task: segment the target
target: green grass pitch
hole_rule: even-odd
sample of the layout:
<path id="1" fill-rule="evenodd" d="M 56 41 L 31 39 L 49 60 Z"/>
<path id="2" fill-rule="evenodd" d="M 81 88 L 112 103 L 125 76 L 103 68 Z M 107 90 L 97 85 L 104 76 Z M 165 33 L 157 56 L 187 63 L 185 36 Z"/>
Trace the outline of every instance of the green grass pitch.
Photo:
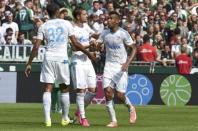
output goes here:
<path id="1" fill-rule="evenodd" d="M 48 128 L 43 125 L 44 118 L 42 108 L 42 104 L 30 104 L 19 103 L 15 104 L 0 104 L 0 131 L 108 131 L 112 130 L 117 131 L 198 131 L 198 106 L 169 107 L 163 105 L 158 105 L 138 106 L 136 110 L 137 110 L 137 114 L 138 118 L 136 125 L 130 125 L 128 121 L 128 113 L 126 108 L 122 105 L 116 105 L 116 110 L 119 127 L 112 129 L 105 127 L 105 126 L 109 121 L 108 115 L 106 111 L 105 105 L 92 105 L 87 108 L 86 114 L 89 121 L 91 125 L 90 127 L 82 127 L 77 124 L 72 124 L 66 127 L 63 127 L 60 125 L 61 115 L 57 113 L 52 113 L 52 127 Z M 70 115 L 74 116 L 73 115 L 76 105 L 71 105 L 70 111 Z"/>

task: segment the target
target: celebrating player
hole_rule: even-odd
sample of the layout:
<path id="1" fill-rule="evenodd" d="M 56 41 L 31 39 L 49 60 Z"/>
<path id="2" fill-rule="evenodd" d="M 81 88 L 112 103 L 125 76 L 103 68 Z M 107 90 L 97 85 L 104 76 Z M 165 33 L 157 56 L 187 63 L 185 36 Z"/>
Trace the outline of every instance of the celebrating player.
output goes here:
<path id="1" fill-rule="evenodd" d="M 109 13 L 108 25 L 109 29 L 103 31 L 99 38 L 98 43 L 98 47 L 103 43 L 104 43 L 106 50 L 106 57 L 104 70 L 103 79 L 103 86 L 105 94 L 106 100 L 106 106 L 108 111 L 111 118 L 111 122 L 106 126 L 109 127 L 118 127 L 117 122 L 113 101 L 114 94 L 114 90 L 115 90 L 117 97 L 122 101 L 123 101 L 128 108 L 130 113 L 130 123 L 135 123 L 136 119 L 136 113 L 135 109 L 132 105 L 129 100 L 125 95 L 126 90 L 127 86 L 128 75 L 127 73 L 128 67 L 134 57 L 136 53 L 136 48 L 132 39 L 128 32 L 123 29 L 119 26 L 120 21 L 120 17 L 118 13 L 113 11 Z M 131 49 L 131 51 L 128 57 L 127 56 L 127 52 L 125 46 Z"/>

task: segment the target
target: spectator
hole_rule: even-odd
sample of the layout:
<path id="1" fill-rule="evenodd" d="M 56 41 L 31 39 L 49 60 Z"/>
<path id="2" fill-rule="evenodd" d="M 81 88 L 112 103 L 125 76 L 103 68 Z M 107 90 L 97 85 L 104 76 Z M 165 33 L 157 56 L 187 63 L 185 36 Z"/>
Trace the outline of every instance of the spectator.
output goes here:
<path id="1" fill-rule="evenodd" d="M 178 21 L 178 25 L 177 25 L 180 30 L 180 36 L 182 37 L 186 37 L 187 39 L 189 30 L 187 26 L 187 21 L 185 20 L 183 20 L 179 18 Z"/>
<path id="2" fill-rule="evenodd" d="M 192 27 L 191 31 L 188 32 L 188 37 L 189 45 L 193 47 L 194 45 L 194 41 L 195 43 L 194 39 L 197 34 L 197 38 L 198 36 L 198 24 L 196 23 L 194 23 L 193 25 L 193 29 Z"/>
<path id="3" fill-rule="evenodd" d="M 81 0 L 81 3 L 78 5 L 83 8 L 87 11 L 91 9 L 91 4 L 92 0 Z"/>
<path id="4" fill-rule="evenodd" d="M 183 37 L 181 39 L 181 46 L 186 47 L 187 48 L 187 52 L 186 52 L 190 57 L 192 54 L 193 50 L 191 46 L 189 45 L 188 44 L 187 38 Z M 181 47 L 180 46 L 180 48 L 181 48 Z"/>
<path id="5" fill-rule="evenodd" d="M 20 45 L 32 45 L 32 42 L 30 40 L 26 39 L 25 40 L 25 36 L 24 33 L 20 32 L 19 33 L 17 41 L 17 44 Z"/>
<path id="6" fill-rule="evenodd" d="M 66 8 L 62 7 L 64 8 L 60 8 L 59 13 L 59 17 L 60 19 L 64 19 L 68 16 L 68 12 Z"/>
<path id="7" fill-rule="evenodd" d="M 98 33 L 100 33 L 104 30 L 104 26 L 103 21 L 104 23 L 105 18 L 104 14 L 100 14 L 99 17 L 99 19 L 94 22 L 93 26 L 93 30 Z"/>
<path id="8" fill-rule="evenodd" d="M 194 49 L 193 54 L 193 67 L 194 65 L 197 69 L 198 68 L 198 47 Z"/>
<path id="9" fill-rule="evenodd" d="M 106 12 L 109 12 L 114 11 L 114 5 L 112 1 L 108 1 L 106 4 Z"/>
<path id="10" fill-rule="evenodd" d="M 140 61 L 151 62 L 156 61 L 157 56 L 157 52 L 155 46 L 154 48 L 150 42 L 150 38 L 149 35 L 144 35 L 143 40 L 144 44 L 143 45 L 139 47 L 138 52 L 138 54 Z"/>
<path id="11" fill-rule="evenodd" d="M 13 22 L 13 13 L 9 11 L 6 11 L 5 14 L 6 22 L 2 24 L 2 27 L 4 31 L 4 35 L 6 35 L 6 31 L 8 28 L 12 28 L 13 32 L 12 37 L 12 42 L 13 40 L 15 44 L 16 43 L 18 35 L 19 29 L 18 24 L 15 22 Z"/>
<path id="12" fill-rule="evenodd" d="M 169 45 L 164 45 L 164 50 L 161 51 L 160 59 L 160 63 L 161 62 L 163 66 L 166 66 L 172 63 L 174 63 L 175 60 L 173 59 L 171 53 Z"/>
<path id="13" fill-rule="evenodd" d="M 11 7 L 10 7 L 6 4 L 6 0 L 0 0 L 0 12 L 2 16 L 1 17 L 1 24 L 4 23 L 5 19 L 4 13 L 7 11 L 9 11 L 13 13 L 13 11 Z"/>
<path id="14" fill-rule="evenodd" d="M 175 62 L 176 60 L 176 66 L 179 74 L 189 74 L 191 70 L 192 66 L 192 60 L 187 54 L 187 48 L 182 46 L 181 49 L 181 54 L 180 55 L 176 57 Z"/>
<path id="15" fill-rule="evenodd" d="M 93 7 L 88 11 L 88 15 L 90 15 L 94 14 L 98 16 L 101 14 L 103 14 L 103 12 L 100 8 L 100 2 L 98 1 L 94 1 L 93 3 Z"/>
<path id="16" fill-rule="evenodd" d="M 16 15 L 15 21 L 16 21 L 19 26 L 20 33 L 21 32 L 23 32 L 25 34 L 25 38 L 27 39 L 31 39 L 32 37 L 32 35 L 34 27 L 34 22 L 33 13 L 31 9 L 30 9 L 32 5 L 32 1 L 30 0 L 28 0 L 24 2 L 25 6 L 24 6 L 20 9 L 19 10 L 17 14 Z"/>
<path id="17" fill-rule="evenodd" d="M 14 45 L 14 43 L 12 41 L 12 36 L 10 35 L 5 35 L 4 37 L 5 41 L 5 45 Z"/>

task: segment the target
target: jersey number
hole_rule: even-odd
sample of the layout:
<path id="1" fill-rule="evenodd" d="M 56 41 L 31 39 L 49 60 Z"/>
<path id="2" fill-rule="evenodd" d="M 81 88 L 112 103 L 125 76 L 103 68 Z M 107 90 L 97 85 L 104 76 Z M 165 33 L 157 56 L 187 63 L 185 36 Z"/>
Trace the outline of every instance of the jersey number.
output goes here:
<path id="1" fill-rule="evenodd" d="M 62 27 L 59 27 L 55 28 L 49 28 L 48 31 L 48 40 L 51 42 L 57 42 L 57 43 L 61 42 L 65 42 L 64 33 L 64 31 Z"/>

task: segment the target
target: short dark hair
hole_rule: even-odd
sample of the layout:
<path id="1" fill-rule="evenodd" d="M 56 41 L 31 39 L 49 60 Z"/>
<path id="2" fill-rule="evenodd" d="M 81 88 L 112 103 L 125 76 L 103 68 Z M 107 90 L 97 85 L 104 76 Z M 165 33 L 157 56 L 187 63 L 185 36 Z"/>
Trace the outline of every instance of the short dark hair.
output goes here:
<path id="1" fill-rule="evenodd" d="M 13 29 L 11 28 L 7 28 L 6 31 L 7 34 L 9 31 L 12 31 L 13 33 Z"/>
<path id="2" fill-rule="evenodd" d="M 27 2 L 32 2 L 32 0 L 25 0 L 24 3 L 25 4 L 29 3 Z"/>
<path id="3" fill-rule="evenodd" d="M 77 19 L 77 16 L 81 15 L 82 11 L 85 10 L 84 8 L 80 7 L 76 7 L 72 14 L 75 19 Z"/>
<path id="4" fill-rule="evenodd" d="M 110 13 L 109 11 L 109 16 L 112 15 L 116 15 L 116 16 L 120 21 L 120 14 L 119 13 L 115 11 L 111 11 Z"/>
<path id="5" fill-rule="evenodd" d="M 150 41 L 150 38 L 148 34 L 145 34 L 143 37 L 143 42 L 145 43 Z"/>
<path id="6" fill-rule="evenodd" d="M 94 0 L 93 5 L 96 3 L 100 4 L 100 1 L 95 1 Z"/>
<path id="7" fill-rule="evenodd" d="M 51 17 L 55 15 L 57 12 L 57 10 L 58 12 L 60 7 L 56 4 L 54 3 L 52 4 L 48 4 L 46 8 L 49 16 Z"/>

